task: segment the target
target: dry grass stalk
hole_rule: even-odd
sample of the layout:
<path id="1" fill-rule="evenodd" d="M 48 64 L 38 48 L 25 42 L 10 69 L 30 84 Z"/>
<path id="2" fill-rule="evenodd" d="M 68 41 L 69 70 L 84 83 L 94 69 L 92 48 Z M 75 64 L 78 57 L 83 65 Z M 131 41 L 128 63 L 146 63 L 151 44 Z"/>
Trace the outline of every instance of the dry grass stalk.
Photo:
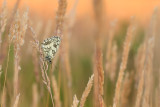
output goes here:
<path id="1" fill-rule="evenodd" d="M 34 72 L 37 83 L 39 80 L 39 64 L 38 53 L 36 49 L 33 49 L 32 56 L 32 58 L 35 60 L 32 60 L 34 65 Z M 41 26 L 42 25 L 38 26 L 38 25 L 42 23 L 39 23 L 36 27 L 36 34 L 39 34 Z M 37 35 L 34 34 L 35 38 L 37 38 Z M 32 32 L 33 34 L 33 31 Z"/>
<path id="2" fill-rule="evenodd" d="M 0 78 L 2 74 L 2 65 L 0 65 Z"/>
<path id="3" fill-rule="evenodd" d="M 37 82 L 39 82 L 40 77 L 39 70 L 39 65 L 38 52 L 36 49 L 33 49 L 32 56 L 34 60 L 32 60 L 34 65 L 34 71 L 35 77 Z M 41 21 L 38 21 L 38 22 L 35 27 L 35 33 L 31 27 L 32 31 L 32 33 L 33 33 L 35 37 L 34 38 L 38 40 L 38 37 L 36 37 L 40 35 L 43 24 Z"/>
<path id="4" fill-rule="evenodd" d="M 101 95 L 102 97 L 104 93 L 103 91 L 104 79 L 104 78 L 103 63 L 102 65 L 103 60 L 102 55 L 103 57 L 102 52 L 100 41 L 102 40 L 97 40 L 96 44 L 97 42 L 96 47 L 96 51 L 95 55 L 96 53 L 95 59 L 96 63 L 95 61 L 96 65 L 95 64 L 96 68 L 95 72 L 97 72 L 97 76 L 96 76 L 98 79 L 98 95 L 97 96 Z"/>
<path id="5" fill-rule="evenodd" d="M 157 7 L 154 11 L 151 21 L 151 30 L 150 35 L 152 35 L 148 38 L 147 43 L 148 48 L 147 49 L 147 53 L 146 53 L 147 55 L 146 66 L 145 81 L 144 88 L 145 86 L 144 90 L 145 88 L 144 93 L 144 97 L 142 103 L 142 107 L 148 107 L 152 106 L 152 97 L 153 87 L 152 89 L 153 85 L 153 60 L 154 50 L 155 44 L 156 32 L 157 34 L 156 30 L 158 17 L 158 10 Z"/>
<path id="6" fill-rule="evenodd" d="M 135 62 L 136 70 L 136 74 L 135 78 L 136 82 L 140 80 L 139 79 L 141 76 L 143 69 L 144 69 L 145 57 L 146 50 L 145 43 L 144 43 L 139 47 L 138 52 L 136 56 Z"/>
<path id="7" fill-rule="evenodd" d="M 94 90 L 95 88 L 94 93 L 95 91 L 94 95 L 95 99 L 93 100 L 95 100 L 95 104 L 93 105 L 97 106 L 103 104 L 101 100 L 103 100 L 103 96 L 104 92 L 103 93 L 104 89 L 103 91 L 104 79 L 104 74 L 102 60 L 103 62 L 102 56 L 102 52 L 101 47 L 99 42 L 98 41 L 95 53 L 95 57 L 94 62 L 95 60 L 94 64 L 95 63 L 94 73 L 95 77 L 94 80 L 95 86 Z M 99 104 L 97 103 L 99 100 Z"/>
<path id="8" fill-rule="evenodd" d="M 63 41 L 61 50 L 62 54 L 61 57 L 62 55 L 62 59 L 63 61 L 62 62 L 64 66 L 64 69 L 67 75 L 68 82 L 68 86 L 71 87 L 72 85 L 71 69 L 70 65 L 69 52 L 69 38 L 67 36 L 69 35 L 65 34 L 68 32 L 63 33 L 66 35 L 64 36 L 63 37 Z"/>
<path id="9" fill-rule="evenodd" d="M 96 101 L 100 101 L 97 99 L 99 99 L 98 95 L 99 95 L 98 82 L 98 73 L 96 67 L 96 60 L 97 59 L 93 58 L 93 65 L 94 63 L 93 67 L 94 65 L 93 71 L 94 69 L 94 98 L 93 103 L 94 101 L 94 107 L 98 107 L 99 103 Z M 96 54 L 96 53 L 95 52 L 95 54 Z M 95 58 L 95 55 L 94 56 Z"/>
<path id="10" fill-rule="evenodd" d="M 155 94 L 159 97 L 157 98 L 156 96 L 157 100 L 156 99 L 157 103 L 155 104 L 160 105 L 160 91 L 159 93 L 160 87 L 160 78 L 159 80 L 159 85 L 157 91 L 158 94 Z M 160 75 L 160 70 L 159 72 L 159 77 Z M 157 105 L 157 107 L 158 107 L 158 106 Z"/>
<path id="11" fill-rule="evenodd" d="M 47 73 L 48 67 L 48 66 L 47 62 L 45 62 L 43 57 L 41 53 L 40 60 L 40 64 L 41 70 L 43 81 L 43 82 L 46 86 L 51 97 L 52 102 L 53 106 L 54 107 L 53 96 L 51 90 L 50 80 Z M 42 54 L 41 50 L 40 51 Z"/>
<path id="12" fill-rule="evenodd" d="M 68 86 L 71 87 L 72 85 L 71 69 L 70 65 L 69 50 L 70 45 L 69 44 L 71 33 L 71 29 L 72 29 L 74 25 L 74 21 L 75 13 L 77 5 L 78 0 L 76 0 L 74 5 L 72 9 L 68 15 L 68 16 L 65 17 L 64 24 L 64 34 L 62 48 L 62 54 L 63 52 L 62 56 L 65 68 L 64 66 L 64 68 L 67 74 L 68 82 Z"/>
<path id="13" fill-rule="evenodd" d="M 155 100 L 157 101 L 155 101 L 156 107 L 158 107 L 160 104 L 160 91 L 159 93 L 160 87 L 160 78 L 159 80 L 158 83 L 159 81 L 158 86 L 156 90 L 156 94 L 155 92 L 156 96 L 155 94 L 156 98 Z M 160 69 L 159 71 L 159 77 L 160 75 Z"/>
<path id="14" fill-rule="evenodd" d="M 100 94 L 99 97 L 99 106 L 101 107 L 105 107 L 104 101 L 102 96 Z"/>
<path id="15" fill-rule="evenodd" d="M 146 46 L 144 50 L 146 50 L 146 53 L 143 55 L 145 55 L 145 59 L 144 64 L 143 71 L 142 71 L 139 83 L 138 88 L 136 100 L 136 104 L 135 107 L 140 107 L 142 103 L 142 106 L 145 107 L 149 107 L 151 106 L 149 102 L 150 102 L 150 98 L 151 84 L 152 84 L 151 82 L 152 74 L 151 75 L 152 67 L 153 53 L 154 41 L 154 37 L 151 37 L 145 44 L 149 47 L 146 49 Z M 142 96 L 143 92 L 144 90 L 144 96 Z M 144 97 L 143 99 L 142 101 L 142 97 Z"/>
<path id="16" fill-rule="evenodd" d="M 107 37 L 108 37 L 107 44 L 106 60 L 106 67 L 105 65 L 106 74 L 110 76 L 108 77 L 112 78 L 110 79 L 113 80 L 113 76 L 112 73 L 115 72 L 110 69 L 114 68 L 116 67 L 113 67 L 111 63 L 113 62 L 113 59 L 115 59 L 113 55 L 112 57 L 112 54 L 115 55 L 115 51 L 116 50 L 113 50 L 113 48 L 112 44 L 115 31 L 115 22 L 111 22 L 110 27 L 109 33 Z M 115 47 L 114 45 L 114 49 L 115 49 Z M 113 51 L 114 51 L 114 54 L 113 52 Z"/>
<path id="17" fill-rule="evenodd" d="M 75 21 L 75 19 L 77 7 L 79 0 L 75 0 L 74 4 L 70 12 L 66 15 L 65 19 L 65 23 L 64 28 L 64 30 L 66 26 L 67 27 L 69 31 L 72 27 L 73 28 Z"/>
<path id="18" fill-rule="evenodd" d="M 62 37 L 63 35 L 62 30 L 63 32 L 63 26 L 64 18 L 66 11 L 67 4 L 67 0 L 59 0 L 58 3 L 58 8 L 56 18 L 56 25 L 57 23 L 56 28 L 55 35 L 58 36 Z"/>
<path id="19" fill-rule="evenodd" d="M 83 107 L 85 103 L 86 99 L 88 96 L 91 90 L 93 84 L 94 74 L 90 77 L 90 78 L 84 91 L 81 98 L 80 103 L 80 107 Z"/>
<path id="20" fill-rule="evenodd" d="M 2 7 L 1 13 L 0 16 L 0 53 L 1 51 L 0 56 L 0 65 L 2 70 L 2 65 L 3 61 L 5 58 L 4 57 L 6 53 L 5 54 L 6 50 L 5 52 L 6 48 L 5 50 L 6 46 L 5 48 L 4 45 L 2 49 L 2 35 L 5 30 L 6 25 L 7 21 L 7 8 L 6 3 L 7 5 L 6 0 L 4 0 Z M 5 42 L 5 44 L 6 44 L 6 43 Z M 2 52 L 2 50 L 3 50 L 3 51 Z"/>
<path id="21" fill-rule="evenodd" d="M 44 59 L 44 58 L 41 48 L 40 49 L 39 45 L 40 47 L 38 39 L 35 37 L 37 37 L 32 27 L 31 26 L 29 27 L 30 29 L 33 34 L 33 36 L 32 36 L 34 41 L 31 41 L 33 47 L 37 50 L 40 55 L 40 64 L 41 72 L 44 85 L 45 84 L 50 95 L 53 107 L 54 107 L 53 96 L 51 90 L 50 80 L 47 73 L 48 68 L 48 64 L 47 63 Z"/>
<path id="22" fill-rule="evenodd" d="M 114 81 L 115 79 L 117 66 L 117 60 L 118 60 L 117 56 L 118 58 L 117 53 L 118 55 L 117 51 L 117 47 L 116 43 L 114 43 L 111 51 L 112 51 L 111 54 L 112 60 L 111 58 L 110 67 L 111 65 L 110 70 L 110 74 L 109 75 L 111 80 Z"/>
<path id="23" fill-rule="evenodd" d="M 5 75 L 5 77 L 3 89 L 4 92 L 6 80 L 7 74 L 8 69 L 9 57 L 11 42 L 15 43 L 14 44 L 15 54 L 15 61 L 16 61 L 14 65 L 15 66 L 14 69 L 15 67 L 14 82 L 13 80 L 14 84 L 14 95 L 15 97 L 18 87 L 18 71 L 20 67 L 19 66 L 19 52 L 20 46 L 22 46 L 24 42 L 24 37 L 27 27 L 28 15 L 28 11 L 26 11 L 23 16 L 24 17 L 20 18 L 18 11 L 15 17 L 14 23 L 11 26 L 9 36 L 9 45 L 8 56 L 6 70 Z"/>
<path id="24" fill-rule="evenodd" d="M 2 42 L 1 50 L 2 50 L 4 51 L 1 51 L 0 56 L 0 65 L 3 65 L 3 63 L 7 55 L 8 44 L 7 41 L 3 41 L 5 42 Z"/>
<path id="25" fill-rule="evenodd" d="M 14 66 L 14 82 L 13 80 L 14 84 L 13 82 L 14 86 L 14 98 L 18 93 L 18 74 L 20 70 L 20 63 L 19 65 L 20 59 L 20 45 L 21 47 L 24 43 L 24 38 L 26 30 L 28 26 L 28 9 L 26 12 L 25 11 L 23 15 L 21 18 L 18 12 L 16 13 L 15 20 L 13 23 L 13 25 L 11 27 L 9 37 L 10 37 L 10 41 L 12 41 L 13 39 L 14 45 L 14 51 L 15 55 Z"/>
<path id="26" fill-rule="evenodd" d="M 21 0 L 17 0 L 15 4 L 11 14 L 8 20 L 8 23 L 6 28 L 10 28 L 9 25 L 10 27 L 10 23 L 11 25 L 14 19 L 14 17 L 16 13 Z"/>
<path id="27" fill-rule="evenodd" d="M 96 32 L 96 36 L 95 40 L 96 42 L 96 46 L 95 61 L 96 61 L 95 63 L 96 69 L 94 73 L 95 73 L 95 83 L 95 87 L 98 86 L 98 90 L 94 91 L 95 92 L 94 96 L 95 94 L 95 101 L 93 102 L 98 102 L 99 100 L 99 104 L 95 104 L 97 103 L 93 104 L 96 106 L 100 105 L 98 106 L 103 106 L 105 105 L 101 105 L 103 101 L 100 100 L 103 100 L 103 90 L 104 78 L 103 63 L 102 65 L 103 60 L 102 55 L 102 43 L 103 29 L 104 31 L 103 26 L 104 21 L 103 23 L 104 13 L 103 15 L 104 8 L 104 4 L 103 2 L 105 1 L 101 0 L 95 0 L 93 1 L 94 9 L 96 24 L 96 28 L 97 28 Z M 98 84 L 96 85 L 97 82 Z M 98 79 L 98 82 L 97 81 Z"/>
<path id="28" fill-rule="evenodd" d="M 6 93 L 4 93 L 6 89 L 5 90 L 6 86 L 6 83 L 8 70 L 9 58 L 10 48 L 10 44 L 9 42 L 9 47 L 7 55 L 7 63 L 5 71 L 5 72 L 4 76 L 5 74 L 4 80 L 3 88 L 2 97 L 4 94 Z M 1 105 L 2 107 L 2 102 Z M 2 60 L 2 62 L 3 62 L 3 61 Z"/>
<path id="29" fill-rule="evenodd" d="M 34 60 L 32 60 L 34 65 L 34 71 L 35 77 L 37 82 L 39 82 L 40 78 L 39 77 L 39 61 L 37 55 L 38 57 L 38 55 L 37 51 L 33 49 L 32 56 Z"/>
<path id="30" fill-rule="evenodd" d="M 18 107 L 19 100 L 20 94 L 20 92 L 16 97 L 13 107 Z"/>
<path id="31" fill-rule="evenodd" d="M 38 101 L 39 97 L 38 96 L 38 92 L 37 85 L 35 84 L 33 84 L 32 89 L 32 100 L 33 102 L 32 107 L 38 107 Z"/>
<path id="32" fill-rule="evenodd" d="M 23 13 L 22 17 L 20 16 L 18 11 L 17 11 L 14 22 L 13 23 L 11 27 L 9 36 L 10 40 L 10 42 L 14 41 L 12 42 L 21 46 L 24 44 L 24 39 L 27 27 L 28 27 L 28 9 Z"/>
<path id="33" fill-rule="evenodd" d="M 63 35 L 62 30 L 63 32 L 63 26 L 64 18 L 66 11 L 67 4 L 67 0 L 59 0 L 58 3 L 58 8 L 56 18 L 56 28 L 55 35 L 58 36 L 62 37 Z"/>
<path id="34" fill-rule="evenodd" d="M 98 95 L 95 95 L 99 97 L 98 98 L 101 98 L 103 96 L 104 92 L 103 92 L 104 78 L 103 63 L 102 64 L 103 60 L 102 55 L 102 51 L 101 47 L 102 49 L 101 38 L 99 37 L 96 42 L 96 49 L 95 56 L 96 54 L 95 59 L 95 64 L 96 68 L 95 72 L 96 72 L 98 73 L 94 75 L 98 75 L 94 77 L 97 78 L 98 78 Z M 100 102 L 98 103 L 102 102 L 100 100 L 102 99 L 99 99 Z M 98 96 L 100 95 L 101 97 Z"/>
<path id="35" fill-rule="evenodd" d="M 103 4 L 104 0 L 94 0 L 93 3 L 94 7 L 94 11 L 97 25 L 99 27 L 96 27 L 100 30 L 102 30 L 103 26 L 102 27 L 103 23 L 104 13 L 103 14 L 104 10 L 104 2 Z M 97 34 L 97 36 L 98 36 L 98 35 Z"/>
<path id="36" fill-rule="evenodd" d="M 4 94 L 1 95 L 1 107 L 7 107 L 6 104 L 7 104 L 6 99 L 6 93 L 7 95 L 6 90 L 4 90 Z"/>
<path id="37" fill-rule="evenodd" d="M 157 106 L 155 107 L 158 107 L 160 104 L 160 90 L 159 92 L 160 88 L 160 80 L 159 78 L 159 82 L 155 95 L 156 93 L 156 104 Z M 160 75 L 160 69 L 159 71 L 159 77 Z"/>
<path id="38" fill-rule="evenodd" d="M 120 67 L 120 69 L 117 82 L 116 85 L 115 94 L 114 98 L 113 107 L 118 107 L 119 105 L 121 91 L 123 79 L 125 69 L 126 69 L 128 57 L 129 52 L 132 38 L 133 34 L 135 30 L 135 26 L 132 24 L 131 24 L 128 29 L 126 39 L 125 37 L 124 45 L 123 49 L 124 48 L 122 56 L 122 61 Z"/>
<path id="39" fill-rule="evenodd" d="M 74 5 L 72 9 L 69 14 L 67 14 L 64 18 L 64 23 L 63 32 L 64 30 L 63 35 L 64 35 L 63 37 L 63 41 L 61 46 L 60 55 L 61 55 L 60 59 L 62 63 L 62 65 L 63 65 L 65 66 L 61 69 L 65 72 L 67 78 L 65 79 L 67 79 L 67 83 L 65 82 L 64 84 L 68 84 L 66 85 L 65 85 L 68 90 L 65 90 L 66 93 L 67 91 L 66 96 L 67 97 L 68 97 L 69 106 L 71 104 L 72 100 L 72 89 L 71 91 L 72 83 L 72 79 L 71 70 L 70 59 L 69 55 L 70 45 L 70 37 L 72 36 L 72 32 L 71 29 L 73 28 L 74 22 L 74 18 L 77 5 L 77 0 L 76 0 Z M 65 101 L 67 101 L 66 99 Z M 65 104 L 67 104 L 66 102 Z"/>
<path id="40" fill-rule="evenodd" d="M 12 26 L 11 27 L 11 31 L 10 29 L 11 34 L 10 37 L 12 38 L 16 38 L 14 39 L 13 39 L 15 43 L 14 44 L 14 55 L 15 53 L 14 59 L 15 57 L 14 62 L 14 76 L 13 80 L 14 78 L 13 82 L 14 86 L 13 91 L 14 95 L 13 93 L 13 97 L 14 99 L 17 95 L 18 91 L 18 80 L 19 68 L 18 70 L 20 58 L 19 56 L 20 52 L 20 44 L 19 46 L 20 42 L 19 44 L 20 40 L 20 30 L 19 32 L 20 28 L 20 26 L 21 20 L 20 22 L 21 19 L 18 12 L 17 11 L 15 18 L 15 23 L 14 21 Z M 14 36 L 16 37 L 13 37 Z"/>
<path id="41" fill-rule="evenodd" d="M 20 65 L 19 67 L 20 63 L 20 48 L 18 44 L 16 44 L 18 45 L 14 47 L 15 56 L 13 57 L 15 58 L 14 61 L 14 81 L 13 79 L 14 88 L 13 89 L 14 93 L 13 97 L 14 96 L 13 98 L 15 98 L 16 94 L 17 96 L 18 90 L 18 76 L 20 69 Z"/>
<path id="42" fill-rule="evenodd" d="M 2 7 L 1 13 L 0 16 L 0 51 L 1 49 L 2 39 L 2 35 L 5 30 L 5 29 L 7 22 L 7 8 L 6 3 L 7 5 L 6 0 L 4 0 Z"/>
<path id="43" fill-rule="evenodd" d="M 103 95 L 103 91 L 104 79 L 104 73 L 102 63 L 103 59 L 102 58 L 102 53 L 100 49 L 98 48 L 97 47 L 96 54 L 96 68 L 98 72 L 98 81 L 99 87 L 98 85 L 99 89 L 99 94 L 102 95 Z"/>
<path id="44" fill-rule="evenodd" d="M 160 99 L 159 86 L 156 90 L 155 95 L 155 99 L 156 97 L 155 102 L 155 107 L 159 107 L 160 103 Z"/>
<path id="45" fill-rule="evenodd" d="M 0 78 L 2 74 L 2 73 L 1 69 L 0 72 Z"/>
<path id="46" fill-rule="evenodd" d="M 62 66 L 63 66 L 63 64 L 59 64 L 59 80 L 58 83 L 59 83 L 59 88 L 60 86 L 64 87 L 65 90 L 63 91 L 64 92 L 64 104 L 63 105 L 64 105 L 64 107 L 67 107 L 68 106 L 71 105 L 70 103 L 72 103 L 70 102 L 70 93 L 69 93 L 70 88 L 68 88 L 68 85 L 67 82 L 68 82 L 66 77 L 67 77 L 65 73 L 62 73 L 62 69 L 63 67 Z M 62 78 L 62 82 L 61 82 L 60 78 Z M 60 53 L 62 53 L 60 49 Z M 61 54 L 60 54 L 60 58 L 61 58 Z M 62 77 L 60 77 L 61 75 Z M 62 74 L 60 75 L 60 74 Z M 61 61 L 62 62 L 62 61 Z M 61 84 L 62 83 L 62 84 Z"/>
<path id="47" fill-rule="evenodd" d="M 141 67 L 142 72 L 141 70 L 141 72 L 139 71 L 137 72 L 139 72 L 141 73 L 137 73 L 140 74 L 137 76 L 141 79 L 139 79 L 138 87 L 136 100 L 135 107 L 140 107 L 142 95 L 143 95 L 144 81 L 144 71 L 145 73 L 144 69 L 145 71 L 144 67 L 144 63 L 145 59 L 141 58 L 143 59 L 140 59 L 141 63 L 141 66 L 143 66 L 143 71 L 142 69 Z M 140 54 L 144 55 L 144 58 L 146 58 L 146 54 L 144 53 L 146 49 L 145 45 L 143 45 L 143 53 Z M 141 48 L 140 47 L 140 49 L 141 49 Z M 143 60 L 144 60 L 144 61 L 143 62 Z"/>
<path id="48" fill-rule="evenodd" d="M 2 64 L 6 56 L 7 56 L 7 61 L 8 59 L 7 63 L 9 60 L 9 58 L 8 58 L 10 50 L 10 46 L 7 45 L 11 45 L 9 44 L 8 43 L 8 39 L 6 35 L 4 39 L 3 41 L 4 41 L 2 45 L 2 49 L 3 51 L 1 53 L 0 60 L 0 64 Z M 12 13 L 10 17 L 11 18 L 8 18 L 6 27 L 4 28 L 9 28 L 10 30 L 10 25 L 11 25 L 17 10 L 20 0 L 17 0 L 16 4 L 14 6 L 13 12 Z M 9 47 L 8 56 L 7 55 L 7 46 Z M 6 29 L 7 31 L 9 30 L 7 29 Z M 8 67 L 5 68 L 8 69 Z M 7 66 L 8 66 L 8 65 L 7 64 Z M 7 73 L 6 72 L 6 74 L 7 74 Z"/>
<path id="49" fill-rule="evenodd" d="M 64 68 L 67 74 L 68 81 L 68 85 L 70 88 L 72 84 L 71 69 L 70 65 L 69 50 L 69 46 L 70 48 L 69 42 L 71 34 L 71 29 L 73 28 L 74 22 L 75 13 L 77 5 L 78 0 L 76 0 L 74 5 L 72 9 L 69 14 L 65 17 L 64 24 L 64 34 L 62 48 L 62 54 L 63 52 L 62 56 L 64 64 Z"/>
<path id="50" fill-rule="evenodd" d="M 151 106 L 150 103 L 151 105 L 150 99 L 151 101 L 151 96 L 152 92 L 151 94 L 152 86 L 152 84 L 153 80 L 152 82 L 153 76 L 152 78 L 153 74 L 152 76 L 153 68 L 153 64 L 152 66 L 153 62 L 153 55 L 154 41 L 154 37 L 151 37 L 148 41 L 148 45 L 146 46 L 148 46 L 147 50 L 148 48 L 147 53 L 146 68 L 145 73 L 146 71 L 145 76 L 145 82 L 144 86 L 145 84 L 144 97 L 142 102 L 142 106 L 145 107 L 150 107 Z"/>
<path id="51" fill-rule="evenodd" d="M 55 107 L 61 107 L 60 94 L 57 84 L 56 80 L 54 76 L 52 76 L 52 86 L 54 94 L 55 103 Z"/>
<path id="52" fill-rule="evenodd" d="M 61 46 L 62 46 L 61 49 L 60 53 L 61 55 L 60 59 L 61 57 L 61 64 L 64 65 L 60 67 L 64 68 L 61 70 L 65 71 L 64 74 L 65 72 L 64 76 L 65 74 L 64 78 L 66 78 L 66 81 L 64 81 L 64 84 L 67 84 L 65 85 L 68 90 L 66 90 L 66 94 L 68 95 L 66 95 L 68 98 L 69 106 L 71 104 L 72 100 L 72 89 L 71 91 L 72 83 L 71 69 L 70 65 L 69 52 L 69 44 L 66 36 L 68 36 L 66 35 L 64 36 L 63 37 L 63 42 Z"/>
<path id="53" fill-rule="evenodd" d="M 140 107 L 142 95 L 143 94 L 144 80 L 144 72 L 146 71 L 142 71 L 140 80 L 139 81 L 137 93 L 136 102 L 135 107 Z"/>
<path id="54" fill-rule="evenodd" d="M 131 89 L 132 85 L 134 76 L 132 71 L 130 74 L 128 72 L 125 77 L 122 91 L 121 100 L 121 107 L 128 107 L 129 105 L 128 106 L 129 102 L 129 95 L 131 94 L 132 88 Z"/>
<path id="55" fill-rule="evenodd" d="M 63 27 L 64 17 L 66 12 L 67 2 L 67 0 L 58 0 L 58 9 L 56 17 L 56 25 L 57 23 L 56 29 L 56 33 L 55 31 L 56 35 L 57 36 L 62 36 L 63 34 L 62 35 Z"/>
<path id="56" fill-rule="evenodd" d="M 152 79 L 153 63 L 153 51 L 155 40 L 154 41 L 155 36 L 156 19 L 157 15 L 157 11 L 156 9 L 153 15 L 151 24 L 153 25 L 151 25 L 152 29 L 152 33 L 150 38 L 146 38 L 145 45 L 149 47 L 146 48 L 145 46 L 146 49 L 144 49 L 145 51 L 145 55 L 144 55 L 145 57 L 143 70 L 139 84 L 138 89 L 137 97 L 136 102 L 136 107 L 140 107 L 142 101 L 142 106 L 143 107 L 147 107 L 151 106 L 151 95 Z M 144 91 L 143 100 L 141 101 L 142 96 L 143 92 L 144 89 Z"/>
<path id="57" fill-rule="evenodd" d="M 74 97 L 72 107 L 78 107 L 79 101 L 76 96 L 75 94 Z"/>

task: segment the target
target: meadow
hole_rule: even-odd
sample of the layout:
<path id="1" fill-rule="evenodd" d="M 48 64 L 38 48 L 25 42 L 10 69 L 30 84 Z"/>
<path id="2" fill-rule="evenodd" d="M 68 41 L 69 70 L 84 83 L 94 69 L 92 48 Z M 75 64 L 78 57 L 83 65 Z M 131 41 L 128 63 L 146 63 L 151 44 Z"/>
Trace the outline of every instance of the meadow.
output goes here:
<path id="1" fill-rule="evenodd" d="M 12 10 L 8 9 L 6 0 L 4 0 L 0 10 L 0 103 L 1 107 L 160 107 L 160 57 L 160 53 L 159 49 L 160 43 L 160 11 L 158 7 L 155 7 L 152 15 L 146 24 L 140 23 L 136 16 L 132 16 L 129 20 L 108 19 L 105 10 L 104 0 L 92 0 L 94 18 L 90 20 L 87 16 L 83 19 L 76 19 L 76 11 L 79 0 L 75 0 L 71 9 L 67 10 L 68 4 L 67 0 L 57 0 L 57 8 L 55 18 L 48 20 L 38 17 L 30 11 L 29 7 L 18 8 L 21 0 L 17 0 Z M 50 49 L 51 45 L 52 45 L 52 53 L 46 53 L 43 45 Z M 54 43 L 50 45 L 48 41 L 53 38 Z M 60 38 L 60 42 L 56 41 L 56 38 Z M 54 58 L 49 59 L 49 55 Z"/>

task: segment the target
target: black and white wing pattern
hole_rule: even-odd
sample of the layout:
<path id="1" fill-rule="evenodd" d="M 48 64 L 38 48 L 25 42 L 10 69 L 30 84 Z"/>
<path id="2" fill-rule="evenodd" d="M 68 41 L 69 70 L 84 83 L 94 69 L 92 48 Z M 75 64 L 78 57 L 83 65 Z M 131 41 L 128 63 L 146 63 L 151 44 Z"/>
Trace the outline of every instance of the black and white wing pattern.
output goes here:
<path id="1" fill-rule="evenodd" d="M 56 53 L 59 48 L 59 46 L 61 42 L 61 38 L 58 36 L 53 36 L 51 37 L 46 39 L 42 42 L 41 46 L 44 56 L 47 61 L 52 62 L 53 57 L 54 58 Z"/>

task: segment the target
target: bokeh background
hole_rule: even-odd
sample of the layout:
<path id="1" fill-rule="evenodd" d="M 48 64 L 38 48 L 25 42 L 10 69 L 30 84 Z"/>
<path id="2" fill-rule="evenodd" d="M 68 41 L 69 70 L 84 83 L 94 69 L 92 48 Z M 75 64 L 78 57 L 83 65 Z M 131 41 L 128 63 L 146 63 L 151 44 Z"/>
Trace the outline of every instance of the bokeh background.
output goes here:
<path id="1" fill-rule="evenodd" d="M 147 22 L 149 19 L 155 7 L 160 5 L 159 2 L 159 0 L 123 0 L 104 0 L 105 10 L 105 14 L 106 14 L 108 19 L 113 19 L 118 18 L 116 19 L 122 20 L 127 19 L 134 15 L 135 16 L 142 22 Z M 21 0 L 20 2 L 20 6 L 18 7 L 23 8 L 24 6 L 28 6 L 30 8 L 30 12 L 37 15 L 37 17 L 40 17 L 48 19 L 51 18 L 51 19 L 54 18 L 56 10 L 57 10 L 57 5 L 58 5 L 56 0 Z M 93 18 L 93 5 L 92 0 L 79 0 L 78 2 L 76 15 L 77 15 L 78 18 L 88 17 L 89 18 Z M 16 3 L 16 0 L 9 0 L 8 2 L 7 0 L 7 4 L 10 10 L 13 8 L 15 3 Z M 72 7 L 74 3 L 74 0 L 68 0 L 68 9 L 69 11 Z M 1 0 L 0 3 L 1 7 L 2 6 L 3 0 Z"/>
<path id="2" fill-rule="evenodd" d="M 69 56 L 71 68 L 72 80 L 72 88 L 65 89 L 69 87 L 63 84 L 67 84 L 63 78 L 65 75 L 65 71 L 59 72 L 61 71 L 60 66 L 62 66 L 58 61 L 55 66 L 54 74 L 60 88 L 60 92 L 62 104 L 62 107 L 65 106 L 71 105 L 74 93 L 80 99 L 83 92 L 85 88 L 89 78 L 93 72 L 93 60 L 95 45 L 94 39 L 96 26 L 93 2 L 92 0 L 68 0 L 68 5 L 67 9 L 66 16 L 70 13 L 76 1 L 77 5 L 75 11 L 74 23 L 73 27 L 69 30 L 71 34 L 69 42 Z M 104 16 L 103 20 L 104 20 L 103 47 L 103 62 L 105 67 L 106 60 L 107 40 L 109 30 L 111 29 L 111 24 L 115 23 L 114 40 L 118 47 L 117 64 L 116 70 L 117 74 L 115 80 L 117 79 L 117 77 L 121 60 L 123 48 L 123 44 L 130 21 L 130 19 L 133 15 L 135 17 L 137 25 L 137 29 L 135 34 L 131 48 L 127 67 L 127 71 L 130 72 L 135 70 L 135 58 L 139 47 L 142 43 L 144 41 L 144 37 L 150 24 L 151 17 L 155 8 L 160 6 L 160 0 L 104 0 L 104 10 L 103 12 Z M 40 42 L 46 37 L 50 37 L 54 32 L 56 24 L 55 25 L 56 13 L 58 4 L 57 0 L 20 0 L 20 3 L 18 7 L 19 11 L 29 8 L 29 22 L 38 33 L 38 38 Z M 31 32 L 27 31 L 26 33 L 24 46 L 22 46 L 21 51 L 21 62 L 20 60 L 21 67 L 21 71 L 19 74 L 19 84 L 21 96 L 19 103 L 19 107 L 31 107 L 33 99 L 33 84 L 37 84 L 36 77 L 34 71 L 34 66 L 33 62 L 34 58 L 32 55 L 33 50 L 30 41 L 32 41 Z M 104 100 L 107 106 L 112 105 L 115 89 L 115 85 L 116 81 L 113 82 L 106 76 L 104 86 L 105 94 Z M 6 102 L 10 103 L 11 99 L 10 98 L 12 91 L 12 85 L 8 85 L 13 81 L 13 62 L 14 58 L 13 53 L 13 46 L 11 49 L 7 82 L 7 91 L 9 92 L 7 95 L 8 100 Z M 39 100 L 39 107 L 45 107 L 47 100 L 47 90 L 41 81 L 38 87 L 39 96 L 42 96 Z M 93 89 L 86 102 L 85 107 L 93 107 Z M 17 0 L 7 0 L 7 7 L 10 12 L 12 11 Z M 137 90 L 133 88 L 132 93 L 131 93 L 129 97 L 131 106 L 126 105 L 126 107 L 131 107 L 135 100 L 134 91 Z M 68 90 L 72 92 L 71 96 L 67 97 Z M 0 8 L 2 7 L 3 0 L 0 0 Z M 48 106 L 52 106 L 51 101 L 50 101 Z M 39 75 L 41 79 L 41 73 L 39 70 Z M 2 75 L 2 79 L 1 83 L 3 83 L 3 74 Z M 3 64 L 5 67 L 6 59 Z M 44 95 L 40 93 L 44 91 Z M 50 30 L 46 31 L 48 27 Z M 2 85 L 0 88 L 2 89 Z M 135 86 L 132 84 L 133 87 Z"/>

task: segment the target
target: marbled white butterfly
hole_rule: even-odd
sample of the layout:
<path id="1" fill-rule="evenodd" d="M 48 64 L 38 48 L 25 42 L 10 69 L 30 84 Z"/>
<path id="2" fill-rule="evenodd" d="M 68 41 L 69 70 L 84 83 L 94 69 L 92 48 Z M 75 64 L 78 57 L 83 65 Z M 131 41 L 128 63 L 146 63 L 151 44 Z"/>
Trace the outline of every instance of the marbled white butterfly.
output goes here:
<path id="1" fill-rule="evenodd" d="M 51 37 L 46 39 L 42 42 L 41 46 L 44 56 L 47 61 L 52 62 L 51 60 L 54 58 L 57 51 L 59 47 L 61 40 L 62 39 L 58 36 L 53 36 Z"/>

